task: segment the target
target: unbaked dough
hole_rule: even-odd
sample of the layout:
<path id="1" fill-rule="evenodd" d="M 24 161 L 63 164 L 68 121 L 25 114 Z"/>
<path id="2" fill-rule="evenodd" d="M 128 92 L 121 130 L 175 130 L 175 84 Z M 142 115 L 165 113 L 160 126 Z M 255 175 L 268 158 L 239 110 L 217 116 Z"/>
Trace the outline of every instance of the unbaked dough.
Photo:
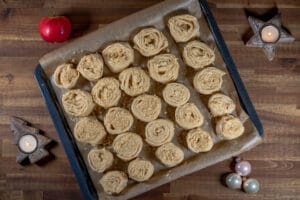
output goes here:
<path id="1" fill-rule="evenodd" d="M 144 122 L 149 122 L 155 120 L 159 115 L 161 111 L 161 107 L 162 107 L 160 98 L 154 95 L 142 94 L 144 95 L 137 96 L 133 101 L 131 105 L 131 110 L 134 116 L 140 120 Z"/>
<path id="2" fill-rule="evenodd" d="M 76 90 L 71 90 L 65 93 L 62 97 L 62 104 L 65 111 L 69 114 L 75 116 L 81 116 L 79 117 L 88 116 L 93 110 L 95 105 L 93 101 L 92 96 L 88 92 L 78 89 L 74 89 Z"/>
<path id="3" fill-rule="evenodd" d="M 142 68 L 138 67 L 133 67 L 126 69 L 119 74 L 120 86 L 120 87 L 127 95 L 131 96 L 135 96 L 139 95 L 148 91 L 150 87 L 150 78 Z"/>
<path id="4" fill-rule="evenodd" d="M 101 56 L 97 53 L 93 54 L 91 54 L 83 56 L 79 62 L 77 66 L 77 69 L 83 77 L 90 81 L 96 81 L 100 79 L 102 77 L 103 73 L 103 61 Z"/>
<path id="5" fill-rule="evenodd" d="M 76 84 L 79 78 L 80 74 L 73 66 L 73 64 L 63 64 L 59 66 L 58 66 L 55 71 L 53 77 L 54 75 L 54 81 L 55 85 L 61 88 L 69 89 L 73 88 Z"/>
<path id="6" fill-rule="evenodd" d="M 223 116 L 217 121 L 216 126 L 216 132 L 219 137 L 223 139 L 230 140 L 234 139 L 242 135 L 243 134 L 245 129 L 243 124 L 240 120 L 240 119 L 232 115 L 227 115 Z"/>
<path id="7" fill-rule="evenodd" d="M 112 72 L 117 73 L 121 72 L 123 70 L 132 64 L 134 60 L 134 52 L 130 45 L 128 43 L 122 42 L 116 42 L 118 43 L 114 43 L 106 47 L 102 52 L 103 57 L 106 64 Z"/>
<path id="8" fill-rule="evenodd" d="M 147 57 L 153 56 L 164 50 L 169 47 L 168 46 L 168 41 L 166 37 L 165 37 L 163 33 L 155 28 L 147 28 L 143 29 L 135 35 L 133 39 L 134 47 L 137 50 L 144 56 Z"/>
<path id="9" fill-rule="evenodd" d="M 188 148 L 192 151 L 196 153 L 203 152 L 207 152 L 211 150 L 213 146 L 213 141 L 209 133 L 205 131 L 200 128 L 194 128 L 196 129 L 189 130 L 186 136 L 186 141 Z"/>
<path id="10" fill-rule="evenodd" d="M 141 151 L 143 146 L 143 142 L 141 136 L 140 136 L 137 134 L 129 132 L 127 132 L 119 135 L 115 138 L 112 145 L 113 149 L 118 157 L 123 160 L 126 161 L 132 160 L 132 159 L 137 157 Z"/>
<path id="11" fill-rule="evenodd" d="M 215 55 L 212 49 L 208 48 L 210 47 L 204 43 L 195 40 L 195 41 L 190 42 L 184 47 L 183 54 L 183 59 L 186 64 L 191 67 L 195 69 L 199 69 L 203 68 L 208 65 L 209 65 L 215 61 Z"/>
<path id="12" fill-rule="evenodd" d="M 104 118 L 104 124 L 106 128 L 107 131 L 111 134 L 118 134 L 123 133 L 129 131 L 129 130 L 133 124 L 134 120 L 134 119 L 131 113 L 127 110 L 123 108 L 119 107 L 113 107 L 108 110 Z"/>
<path id="13" fill-rule="evenodd" d="M 190 98 L 190 92 L 188 88 L 182 84 L 178 83 L 170 83 L 166 85 L 162 92 L 164 101 L 170 105 L 176 107 L 180 106 L 188 102 Z"/>
<path id="14" fill-rule="evenodd" d="M 227 115 L 225 114 L 230 114 L 234 111 L 236 107 L 235 104 L 231 98 L 225 95 L 220 93 L 216 93 L 211 96 L 208 101 L 208 106 L 212 115 L 215 117 L 218 116 Z"/>
<path id="15" fill-rule="evenodd" d="M 172 121 L 164 119 L 158 119 L 148 123 L 145 128 L 145 141 L 150 145 L 156 147 L 156 146 L 160 146 L 171 141 L 173 139 L 175 131 L 174 125 Z"/>
<path id="16" fill-rule="evenodd" d="M 199 28 L 199 24 L 196 17 L 193 16 L 188 14 L 182 14 L 184 15 L 179 15 L 172 17 L 168 20 L 168 25 L 170 32 L 172 36 L 176 42 L 186 42 L 190 40 L 190 39 L 200 35 Z"/>
<path id="17" fill-rule="evenodd" d="M 184 153 L 183 152 L 179 147 L 172 143 L 167 143 L 163 145 L 159 147 L 158 147 L 155 153 L 156 157 L 161 161 L 161 163 L 168 167 L 173 167 L 179 164 L 183 161 L 184 157 Z"/>
<path id="18" fill-rule="evenodd" d="M 194 75 L 193 83 L 196 90 L 201 94 L 207 95 L 220 90 L 222 86 L 223 80 L 223 78 L 222 78 L 225 74 L 225 72 L 221 70 L 214 67 L 208 67 L 196 73 L 195 77 Z"/>
<path id="19" fill-rule="evenodd" d="M 201 126 L 203 122 L 203 116 L 197 107 L 194 103 L 187 103 L 183 105 L 176 108 L 175 113 L 175 119 L 178 125 L 185 129 L 192 129 Z"/>
<path id="20" fill-rule="evenodd" d="M 121 97 L 121 91 L 119 87 L 119 81 L 116 79 L 112 77 L 106 77 L 101 79 L 100 79 L 92 89 L 91 93 L 94 101 L 95 103 L 104 108 L 108 108 L 117 105 Z"/>
<path id="21" fill-rule="evenodd" d="M 85 117 L 80 119 L 75 125 L 74 130 L 74 136 L 76 140 L 80 142 L 89 143 L 92 145 L 96 145 L 101 143 L 105 137 L 107 135 L 104 127 L 100 121 L 95 117 L 93 116 L 88 116 L 90 117 Z"/>
<path id="22" fill-rule="evenodd" d="M 112 166 L 114 160 L 113 155 L 110 151 L 105 148 L 101 148 L 103 149 L 93 149 L 89 152 L 87 156 L 89 165 L 91 168 L 93 170 L 99 173 L 103 173 L 106 170 Z"/>
<path id="23" fill-rule="evenodd" d="M 149 161 L 144 159 L 138 158 L 129 163 L 128 168 L 128 177 L 136 181 L 141 182 L 148 180 L 152 176 L 154 172 L 154 168 L 153 164 Z"/>
<path id="24" fill-rule="evenodd" d="M 124 190 L 126 188 L 128 181 L 127 175 L 124 172 L 120 171 L 110 171 L 103 175 L 99 182 L 106 193 L 111 195 L 112 194 L 118 194 Z"/>
<path id="25" fill-rule="evenodd" d="M 150 77 L 156 81 L 164 84 L 165 83 L 173 81 L 177 79 L 179 72 L 179 65 L 178 60 L 174 55 L 170 54 L 161 54 L 156 56 L 149 60 L 147 64 Z"/>

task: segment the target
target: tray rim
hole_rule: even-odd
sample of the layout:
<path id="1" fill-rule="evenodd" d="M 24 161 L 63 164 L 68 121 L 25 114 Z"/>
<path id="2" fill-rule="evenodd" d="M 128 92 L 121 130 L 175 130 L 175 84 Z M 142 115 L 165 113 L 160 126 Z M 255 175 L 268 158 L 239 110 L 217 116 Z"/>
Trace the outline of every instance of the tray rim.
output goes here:
<path id="1" fill-rule="evenodd" d="M 216 43 L 224 60 L 224 62 L 236 89 L 241 102 L 244 109 L 251 119 L 257 129 L 260 136 L 263 137 L 264 133 L 262 124 L 257 114 L 253 104 L 250 98 L 242 80 L 235 64 L 231 56 L 223 38 L 215 20 L 211 11 L 208 6 L 206 0 L 199 0 L 199 2 L 201 9 L 203 13 L 206 17 L 206 19 L 211 30 L 211 32 L 214 37 Z"/>
<path id="2" fill-rule="evenodd" d="M 96 190 L 91 179 L 86 166 L 75 142 L 69 137 L 70 129 L 66 122 L 66 120 L 61 108 L 56 102 L 58 102 L 53 90 L 50 85 L 50 81 L 47 78 L 41 65 L 39 63 L 34 71 L 34 76 L 41 92 L 54 125 L 62 143 L 65 151 L 83 195 L 84 199 L 89 200 L 99 198 Z M 263 137 L 263 127 L 252 103 L 245 87 L 242 81 L 236 66 L 233 61 L 228 49 L 222 36 L 211 11 L 210 10 L 206 0 L 198 0 L 202 11 L 206 18 L 206 20 L 217 45 L 222 56 L 227 69 L 234 84 L 242 106 L 249 116 L 261 137 Z"/>
<path id="3" fill-rule="evenodd" d="M 49 113 L 56 130 L 62 143 L 67 156 L 74 174 L 79 185 L 84 198 L 86 200 L 98 199 L 98 195 L 93 183 L 91 179 L 86 166 L 84 163 L 83 159 L 75 142 L 71 139 L 69 135 L 70 135 L 71 131 L 68 125 L 61 108 L 54 102 L 58 102 L 53 90 L 50 86 L 50 81 L 47 79 L 43 69 L 39 63 L 34 71 L 34 76 L 37 82 L 42 95 L 44 99 Z"/>

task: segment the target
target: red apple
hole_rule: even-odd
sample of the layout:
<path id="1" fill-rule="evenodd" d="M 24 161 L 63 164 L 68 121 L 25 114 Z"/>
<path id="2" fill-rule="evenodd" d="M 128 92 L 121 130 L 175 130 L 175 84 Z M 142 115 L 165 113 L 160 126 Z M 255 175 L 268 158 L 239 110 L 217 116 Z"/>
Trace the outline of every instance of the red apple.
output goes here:
<path id="1" fill-rule="evenodd" d="M 44 17 L 40 20 L 39 25 L 39 31 L 40 35 L 45 41 L 50 42 L 63 42 L 67 40 L 70 34 L 71 30 L 71 24 L 68 18 L 67 18 L 63 16 L 58 16 L 54 17 Z"/>

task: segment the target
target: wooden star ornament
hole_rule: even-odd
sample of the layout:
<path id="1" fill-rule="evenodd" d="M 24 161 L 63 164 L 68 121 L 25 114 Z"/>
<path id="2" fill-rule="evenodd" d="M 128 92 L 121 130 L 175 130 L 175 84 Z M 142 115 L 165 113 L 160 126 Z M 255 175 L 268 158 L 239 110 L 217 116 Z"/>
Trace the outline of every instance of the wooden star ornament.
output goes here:
<path id="1" fill-rule="evenodd" d="M 53 140 L 47 137 L 40 134 L 40 130 L 36 128 L 29 126 L 28 122 L 20 118 L 16 117 L 11 117 L 11 123 L 10 127 L 12 131 L 13 137 L 13 143 L 18 146 L 17 147 L 16 160 L 19 164 L 23 164 L 27 159 L 31 163 L 36 163 L 49 156 L 49 152 L 45 149 L 49 144 L 53 142 Z M 29 136 L 32 140 L 35 146 L 30 151 L 26 151 L 22 150 L 20 142 L 24 136 Z M 27 142 L 25 139 L 23 142 Z"/>
<path id="2" fill-rule="evenodd" d="M 250 16 L 248 18 L 249 23 L 254 33 L 254 34 L 246 44 L 246 46 L 253 47 L 259 47 L 263 48 L 263 50 L 267 57 L 270 61 L 274 59 L 276 46 L 280 43 L 284 43 L 291 42 L 295 40 L 295 38 L 286 31 L 283 28 L 281 24 L 280 15 L 278 14 L 268 21 L 266 22 L 260 20 L 254 17 Z M 270 40 L 269 41 L 268 36 L 272 36 Z M 266 30 L 271 30 L 267 33 Z"/>

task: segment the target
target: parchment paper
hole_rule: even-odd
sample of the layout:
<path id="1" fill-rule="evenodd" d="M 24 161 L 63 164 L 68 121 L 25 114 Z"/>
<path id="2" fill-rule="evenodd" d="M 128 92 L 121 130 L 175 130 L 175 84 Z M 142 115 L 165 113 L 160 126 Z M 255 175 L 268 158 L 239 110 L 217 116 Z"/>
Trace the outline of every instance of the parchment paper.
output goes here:
<path id="1" fill-rule="evenodd" d="M 111 196 L 104 193 L 98 181 L 102 175 L 94 172 L 88 167 L 91 178 L 98 193 L 99 199 L 126 199 L 131 198 L 166 183 L 185 175 L 196 171 L 241 153 L 252 148 L 260 142 L 261 138 L 252 122 L 241 107 L 240 102 L 232 81 L 217 47 L 211 34 L 205 18 L 202 14 L 199 4 L 197 0 L 170 0 L 161 3 L 115 22 L 70 43 L 58 49 L 47 54 L 40 59 L 40 63 L 51 81 L 54 90 L 59 100 L 65 91 L 56 87 L 53 82 L 52 76 L 57 65 L 66 62 L 70 62 L 77 63 L 80 58 L 84 55 L 91 52 L 100 52 L 107 45 L 113 42 L 120 41 L 128 41 L 132 44 L 131 40 L 135 33 L 145 27 L 153 26 L 162 31 L 167 36 L 169 43 L 169 51 L 178 57 L 181 68 L 179 77 L 177 81 L 184 84 L 190 89 L 191 95 L 190 102 L 194 102 L 198 107 L 205 117 L 204 123 L 201 127 L 210 133 L 213 139 L 215 144 L 212 150 L 207 153 L 195 154 L 188 150 L 185 145 L 183 139 L 186 132 L 176 125 L 176 134 L 173 140 L 175 144 L 181 147 L 185 155 L 185 159 L 183 163 L 174 168 L 166 168 L 155 158 L 154 154 L 155 148 L 148 146 L 145 142 L 143 150 L 140 156 L 151 160 L 155 167 L 155 174 L 150 180 L 143 183 L 137 183 L 131 180 L 127 188 L 120 194 L 116 196 Z M 214 121 L 207 109 L 207 98 L 196 92 L 192 84 L 192 79 L 196 71 L 191 68 L 184 65 L 181 56 L 181 51 L 184 44 L 176 44 L 169 33 L 166 24 L 167 21 L 172 15 L 188 13 L 197 17 L 200 24 L 200 39 L 211 47 L 216 54 L 216 60 L 214 65 L 227 73 L 223 78 L 224 82 L 222 88 L 222 92 L 229 96 L 235 101 L 237 108 L 234 114 L 244 122 L 245 132 L 242 136 L 234 140 L 228 141 L 222 141 L 215 135 L 214 126 Z M 175 109 L 163 103 L 161 118 L 168 118 L 174 121 L 174 115 Z M 143 68 L 147 71 L 146 63 L 148 59 L 135 52 L 135 61 L 133 66 L 139 66 Z M 163 85 L 153 82 L 149 93 L 162 97 L 162 91 Z M 145 123 L 136 120 L 131 131 L 143 135 Z M 87 165 L 86 155 L 92 147 L 87 144 L 77 143 L 80 151 Z M 124 107 L 130 110 L 130 106 L 132 99 L 123 93 L 119 107 Z M 126 171 L 128 163 L 116 159 L 115 163 L 112 169 L 116 169 Z M 76 87 L 90 91 L 94 83 L 83 80 Z M 71 130 L 78 119 L 65 114 Z M 99 108 L 93 113 L 101 120 L 102 120 L 106 110 Z M 110 136 L 105 143 L 107 148 L 111 149 L 110 144 L 114 137 Z M 111 74 L 107 68 L 103 76 L 113 76 L 117 77 L 117 74 Z"/>

